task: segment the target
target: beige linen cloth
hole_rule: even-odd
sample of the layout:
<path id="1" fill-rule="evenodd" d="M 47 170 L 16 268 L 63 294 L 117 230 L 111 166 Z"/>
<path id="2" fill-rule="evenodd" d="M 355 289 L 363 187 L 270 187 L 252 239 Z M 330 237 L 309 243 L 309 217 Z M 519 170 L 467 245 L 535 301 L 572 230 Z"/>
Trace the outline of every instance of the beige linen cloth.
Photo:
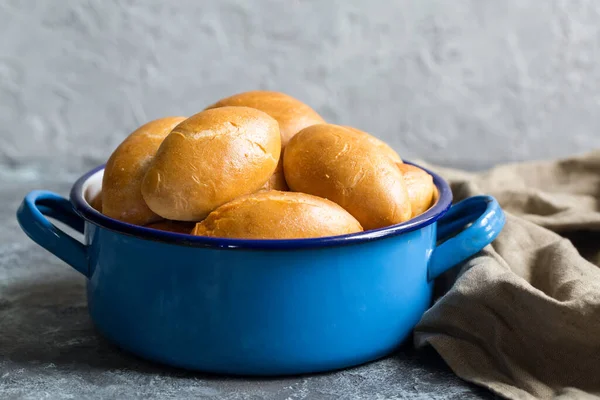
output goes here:
<path id="1" fill-rule="evenodd" d="M 415 344 L 419 347 L 431 344 L 456 374 L 466 380 L 488 388 L 500 396 L 511 399 L 572 399 L 600 398 L 600 150 L 579 156 L 554 162 L 538 162 L 501 166 L 486 172 L 473 174 L 454 170 L 431 167 L 451 182 L 455 201 L 478 194 L 491 194 L 499 201 L 507 215 L 507 222 L 502 232 L 493 244 L 442 278 L 440 284 L 452 287 L 425 314 L 415 330 Z"/>

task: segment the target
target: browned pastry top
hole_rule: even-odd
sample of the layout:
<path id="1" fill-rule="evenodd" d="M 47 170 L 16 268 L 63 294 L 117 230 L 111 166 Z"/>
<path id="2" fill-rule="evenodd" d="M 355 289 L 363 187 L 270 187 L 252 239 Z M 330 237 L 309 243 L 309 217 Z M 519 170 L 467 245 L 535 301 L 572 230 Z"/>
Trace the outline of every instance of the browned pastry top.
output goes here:
<path id="1" fill-rule="evenodd" d="M 175 126 L 184 121 L 186 117 L 166 117 L 146 123 L 129 135 L 117 148 L 110 157 L 105 167 L 102 186 L 102 212 L 108 216 L 125 222 L 141 225 L 161 219 L 146 204 L 141 193 L 141 186 L 143 178 L 154 156 L 162 142 Z"/>
<path id="2" fill-rule="evenodd" d="M 330 124 L 319 124 L 304 129 L 294 136 L 285 148 L 284 157 L 284 171 L 287 183 L 291 190 L 311 194 L 330 199 L 340 205 L 356 218 L 365 229 L 374 229 L 407 221 L 411 215 L 411 206 L 403 177 L 395 162 L 370 141 L 361 139 L 355 132 L 341 126 Z"/>
<path id="3" fill-rule="evenodd" d="M 267 182 L 275 170 L 280 157 L 281 145 L 279 128 L 276 120 L 260 110 L 246 107 L 221 107 L 200 112 L 182 122 L 164 140 L 151 163 L 142 183 L 142 194 L 150 209 L 165 219 L 187 221 L 199 221 L 219 206 L 240 196 L 257 191 Z"/>
<path id="4" fill-rule="evenodd" d="M 326 122 L 319 114 L 306 104 L 286 94 L 273 91 L 250 91 L 231 96 L 220 100 L 206 109 L 227 106 L 243 106 L 255 108 L 265 112 L 275 119 L 279 124 L 281 135 L 281 142 L 284 147 L 295 134 L 304 128 L 312 125 Z"/>
<path id="5" fill-rule="evenodd" d="M 196 225 L 193 234 L 203 236 L 256 239 L 278 239 L 307 238 L 339 235 L 360 232 L 362 228 L 356 219 L 338 205 L 325 199 L 303 193 L 272 191 L 263 191 L 238 198 L 220 207 L 214 211 L 203 221 Z"/>

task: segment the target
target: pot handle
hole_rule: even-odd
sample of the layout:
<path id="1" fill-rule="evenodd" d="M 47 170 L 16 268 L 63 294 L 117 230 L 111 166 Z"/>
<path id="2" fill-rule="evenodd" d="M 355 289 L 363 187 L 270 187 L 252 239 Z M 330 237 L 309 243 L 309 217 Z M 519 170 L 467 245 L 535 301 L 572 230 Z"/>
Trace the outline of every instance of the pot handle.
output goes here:
<path id="1" fill-rule="evenodd" d="M 448 212 L 437 221 L 437 237 L 438 243 L 429 261 L 428 278 L 433 280 L 447 270 L 479 252 L 496 238 L 504 226 L 506 219 L 505 215 L 496 199 L 491 196 L 475 196 L 466 199 L 452 206 Z"/>
<path id="2" fill-rule="evenodd" d="M 17 212 L 17 219 L 23 231 L 35 242 L 56 256 L 87 277 L 89 274 L 87 252 L 86 246 L 60 229 L 48 220 L 47 216 L 55 219 L 83 234 L 84 230 L 84 220 L 75 212 L 70 201 L 53 192 L 45 191 L 33 191 L 26 195 Z"/>

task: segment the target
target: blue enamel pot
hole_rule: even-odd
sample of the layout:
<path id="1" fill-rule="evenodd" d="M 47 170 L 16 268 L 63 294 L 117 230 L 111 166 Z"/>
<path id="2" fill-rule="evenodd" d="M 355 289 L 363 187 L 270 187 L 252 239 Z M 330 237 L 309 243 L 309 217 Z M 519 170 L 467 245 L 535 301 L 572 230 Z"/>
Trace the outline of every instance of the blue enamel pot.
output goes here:
<path id="1" fill-rule="evenodd" d="M 95 211 L 86 201 L 101 189 L 103 166 L 82 176 L 73 186 L 69 200 L 47 191 L 34 191 L 27 195 L 17 213 L 18 222 L 29 237 L 87 277 L 88 311 L 99 332 L 122 348 L 145 358 L 179 367 L 216 373 L 254 375 L 280 375 L 317 372 L 348 367 L 380 358 L 394 351 L 409 335 L 431 303 L 434 278 L 471 256 L 493 241 L 504 225 L 505 217 L 496 200 L 488 196 L 471 197 L 453 206 L 450 188 L 442 178 L 432 173 L 439 193 L 437 201 L 427 212 L 405 223 L 380 229 L 342 236 L 311 239 L 279 240 L 251 240 L 208 238 L 160 231 L 119 222 Z M 85 235 L 82 243 L 52 224 L 48 217 L 61 221 Z"/>

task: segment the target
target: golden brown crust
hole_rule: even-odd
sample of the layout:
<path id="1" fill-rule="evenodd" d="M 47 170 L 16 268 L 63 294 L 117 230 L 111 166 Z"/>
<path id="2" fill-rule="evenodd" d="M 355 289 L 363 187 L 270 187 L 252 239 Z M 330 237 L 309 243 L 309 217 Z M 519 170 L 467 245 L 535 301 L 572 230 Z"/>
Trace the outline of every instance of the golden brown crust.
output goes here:
<path id="1" fill-rule="evenodd" d="M 271 91 L 250 91 L 231 96 L 220 100 L 206 109 L 209 109 L 226 106 L 242 106 L 255 108 L 267 113 L 277 121 L 280 129 L 282 146 L 284 147 L 293 136 L 301 130 L 309 126 L 325 122 L 321 116 L 309 106 L 294 98 L 283 93 Z"/>
<path id="2" fill-rule="evenodd" d="M 280 157 L 281 141 L 277 121 L 262 111 L 246 107 L 221 107 L 200 112 L 181 123 L 164 140 L 156 154 L 142 182 L 142 194 L 150 209 L 165 219 L 185 221 L 199 221 L 206 217 L 212 210 L 240 196 L 258 191 L 274 172 Z"/>
<path id="3" fill-rule="evenodd" d="M 195 226 L 196 222 L 186 222 L 178 221 L 162 220 L 145 225 L 145 227 L 170 232 L 186 234 L 191 234 Z"/>
<path id="4" fill-rule="evenodd" d="M 415 166 L 402 163 L 398 163 L 397 165 L 403 175 L 411 204 L 412 213 L 411 217 L 416 217 L 429 209 L 432 204 L 434 197 L 435 187 L 432 176 L 425 171 Z"/>
<path id="5" fill-rule="evenodd" d="M 281 157 L 277 165 L 276 169 L 269 179 L 261 189 L 262 190 L 271 190 L 286 191 L 290 191 L 285 179 L 283 168 L 283 157 Z"/>
<path id="6" fill-rule="evenodd" d="M 102 213 L 102 192 L 99 192 L 94 198 L 89 201 L 90 206 L 100 213 Z"/>
<path id="7" fill-rule="evenodd" d="M 259 239 L 282 239 L 309 238 L 340 235 L 359 232 L 363 230 L 357 220 L 338 205 L 325 199 L 303 193 L 272 191 L 263 191 L 238 198 L 220 207 L 214 211 L 203 221 L 197 224 L 193 231 L 193 235 L 232 238 Z"/>
<path id="8" fill-rule="evenodd" d="M 102 186 L 102 213 L 108 216 L 129 223 L 143 225 L 161 218 L 148 208 L 141 194 L 141 182 L 152 159 L 163 140 L 175 126 L 186 119 L 185 117 L 166 117 L 146 123 L 129 135 L 117 148 L 112 154 L 105 167 Z"/>
<path id="9" fill-rule="evenodd" d="M 343 127 L 331 124 L 322 124 L 309 127 L 296 134 L 288 144 L 284 154 L 284 171 L 286 180 L 291 190 L 311 194 L 330 199 L 344 208 L 358 220 L 365 230 L 388 226 L 408 220 L 411 215 L 411 206 L 402 174 L 394 162 L 369 141 L 358 139 L 355 133 Z"/>
<path id="10" fill-rule="evenodd" d="M 345 128 L 350 130 L 371 143 L 384 153 L 395 162 L 402 163 L 402 159 L 394 149 L 385 142 L 370 134 L 350 126 L 342 126 Z"/>

